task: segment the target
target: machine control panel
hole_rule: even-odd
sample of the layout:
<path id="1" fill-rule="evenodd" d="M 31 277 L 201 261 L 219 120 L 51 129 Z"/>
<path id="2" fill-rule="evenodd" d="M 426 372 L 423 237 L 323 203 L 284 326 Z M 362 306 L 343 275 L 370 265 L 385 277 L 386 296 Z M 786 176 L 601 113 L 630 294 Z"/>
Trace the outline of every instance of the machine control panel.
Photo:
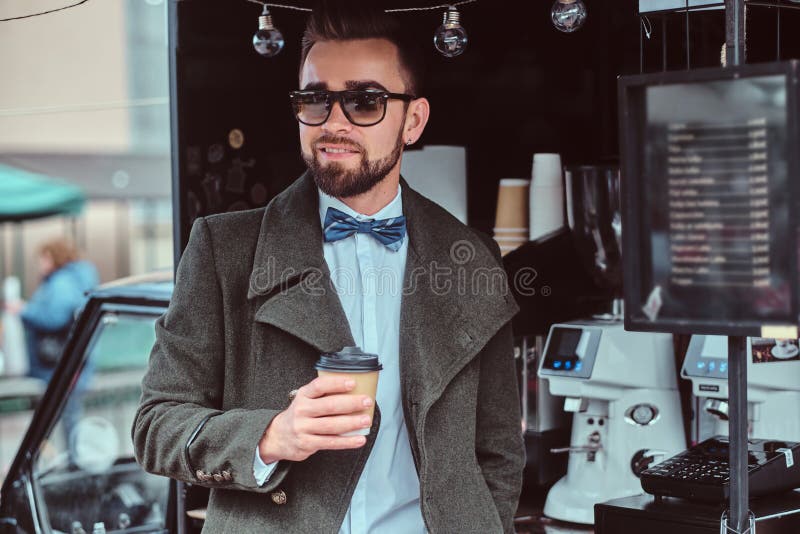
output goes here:
<path id="1" fill-rule="evenodd" d="M 728 338 L 724 336 L 702 335 L 694 335 L 691 339 L 687 351 L 683 369 L 684 376 L 717 378 L 726 379 L 728 368 Z"/>
<path id="2" fill-rule="evenodd" d="M 729 445 L 727 437 L 716 436 L 644 471 L 641 476 L 642 488 L 650 494 L 706 501 L 723 502 L 729 498 L 730 479 L 729 464 Z M 793 489 L 800 486 L 800 443 L 758 439 L 751 439 L 748 443 L 749 494 L 751 498 Z"/>
<path id="3" fill-rule="evenodd" d="M 728 368 L 728 340 L 727 336 L 701 335 L 694 335 L 691 339 L 687 350 L 682 373 L 684 377 L 699 378 L 711 378 L 726 379 Z M 747 340 L 748 346 L 747 350 L 752 364 L 780 363 L 800 360 L 800 348 L 798 348 L 798 340 L 781 340 L 752 337 Z"/>
<path id="4" fill-rule="evenodd" d="M 603 329 L 577 325 L 552 325 L 545 347 L 540 373 L 546 375 L 572 376 L 580 378 L 589 378 L 591 375 Z"/>

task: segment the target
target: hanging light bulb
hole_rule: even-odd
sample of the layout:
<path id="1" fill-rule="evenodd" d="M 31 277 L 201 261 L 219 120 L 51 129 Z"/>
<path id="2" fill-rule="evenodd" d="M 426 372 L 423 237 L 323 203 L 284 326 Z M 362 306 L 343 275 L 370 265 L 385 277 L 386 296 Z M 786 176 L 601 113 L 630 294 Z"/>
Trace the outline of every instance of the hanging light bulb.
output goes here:
<path id="1" fill-rule="evenodd" d="M 466 32 L 459 22 L 460 18 L 460 14 L 454 6 L 449 6 L 444 15 L 443 24 L 436 29 L 434 36 L 434 45 L 439 52 L 446 57 L 454 57 L 460 55 L 465 51 L 467 44 L 467 36 Z"/>
<path id="2" fill-rule="evenodd" d="M 253 37 L 253 46 L 258 53 L 265 57 L 273 57 L 279 53 L 284 46 L 284 39 L 282 34 L 273 24 L 272 17 L 269 12 L 266 3 L 264 5 L 262 13 L 259 17 L 259 28 Z"/>
<path id="3" fill-rule="evenodd" d="M 566 33 L 570 33 L 582 27 L 587 16 L 586 8 L 582 0 L 556 0 L 551 10 L 551 16 L 554 26 L 559 30 Z"/>

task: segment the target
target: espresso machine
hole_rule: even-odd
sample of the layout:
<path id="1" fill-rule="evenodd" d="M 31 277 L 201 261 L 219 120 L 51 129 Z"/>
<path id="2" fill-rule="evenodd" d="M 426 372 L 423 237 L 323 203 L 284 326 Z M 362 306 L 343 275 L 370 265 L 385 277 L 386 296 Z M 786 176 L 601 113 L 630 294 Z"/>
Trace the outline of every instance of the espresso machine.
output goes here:
<path id="1" fill-rule="evenodd" d="M 594 520 L 594 505 L 607 500 L 642 493 L 638 473 L 686 448 L 674 361 L 672 335 L 626 332 L 618 320 L 599 320 L 554 325 L 551 329 L 539 371 L 539 376 L 548 379 L 551 394 L 564 397 L 564 410 L 574 413 L 570 444 L 552 452 L 569 454 L 567 474 L 552 487 L 547 496 L 544 512 L 548 517 L 576 523 L 592 524 Z"/>
<path id="2" fill-rule="evenodd" d="M 761 438 L 800 442 L 800 350 L 797 340 L 779 340 L 763 338 L 748 338 L 747 346 L 749 357 L 747 362 L 748 392 L 748 434 L 750 438 Z M 681 372 L 682 377 L 691 381 L 694 396 L 700 400 L 702 411 L 698 411 L 697 441 L 716 435 L 728 435 L 728 342 L 726 336 L 696 335 L 691 338 Z"/>

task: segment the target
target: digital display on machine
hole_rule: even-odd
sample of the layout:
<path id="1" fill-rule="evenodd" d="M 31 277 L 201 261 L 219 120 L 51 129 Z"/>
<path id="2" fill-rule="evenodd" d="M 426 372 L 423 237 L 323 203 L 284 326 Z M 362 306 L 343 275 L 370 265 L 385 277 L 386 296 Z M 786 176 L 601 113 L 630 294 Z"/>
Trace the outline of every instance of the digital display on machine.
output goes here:
<path id="1" fill-rule="evenodd" d="M 579 328 L 567 326 L 554 326 L 549 334 L 542 365 L 543 369 L 587 378 L 590 374 L 601 333 L 598 329 L 588 328 Z"/>
<path id="2" fill-rule="evenodd" d="M 634 273 L 634 291 L 628 291 L 629 279 L 625 281 L 627 313 L 634 323 L 664 326 L 663 331 L 746 335 L 736 325 L 748 324 L 750 334 L 763 324 L 796 325 L 797 278 L 794 213 L 798 205 L 791 193 L 793 121 L 787 107 L 790 89 L 786 73 L 733 76 L 720 74 L 719 79 L 684 80 L 674 83 L 644 84 L 628 99 L 626 119 L 635 114 L 637 123 L 627 125 L 639 135 L 628 132 L 624 143 L 623 187 L 634 181 L 633 196 L 625 195 L 627 206 L 623 236 L 635 225 L 633 240 L 623 239 L 625 272 Z"/>

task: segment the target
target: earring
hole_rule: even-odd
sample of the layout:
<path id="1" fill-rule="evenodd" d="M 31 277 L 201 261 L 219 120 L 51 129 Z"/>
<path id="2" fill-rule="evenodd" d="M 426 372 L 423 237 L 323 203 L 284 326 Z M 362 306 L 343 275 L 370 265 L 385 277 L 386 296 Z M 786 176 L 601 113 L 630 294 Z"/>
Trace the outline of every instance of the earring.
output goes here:
<path id="1" fill-rule="evenodd" d="M 413 144 L 413 140 L 412 139 L 408 139 L 406 142 L 406 145 L 409 146 Z"/>

